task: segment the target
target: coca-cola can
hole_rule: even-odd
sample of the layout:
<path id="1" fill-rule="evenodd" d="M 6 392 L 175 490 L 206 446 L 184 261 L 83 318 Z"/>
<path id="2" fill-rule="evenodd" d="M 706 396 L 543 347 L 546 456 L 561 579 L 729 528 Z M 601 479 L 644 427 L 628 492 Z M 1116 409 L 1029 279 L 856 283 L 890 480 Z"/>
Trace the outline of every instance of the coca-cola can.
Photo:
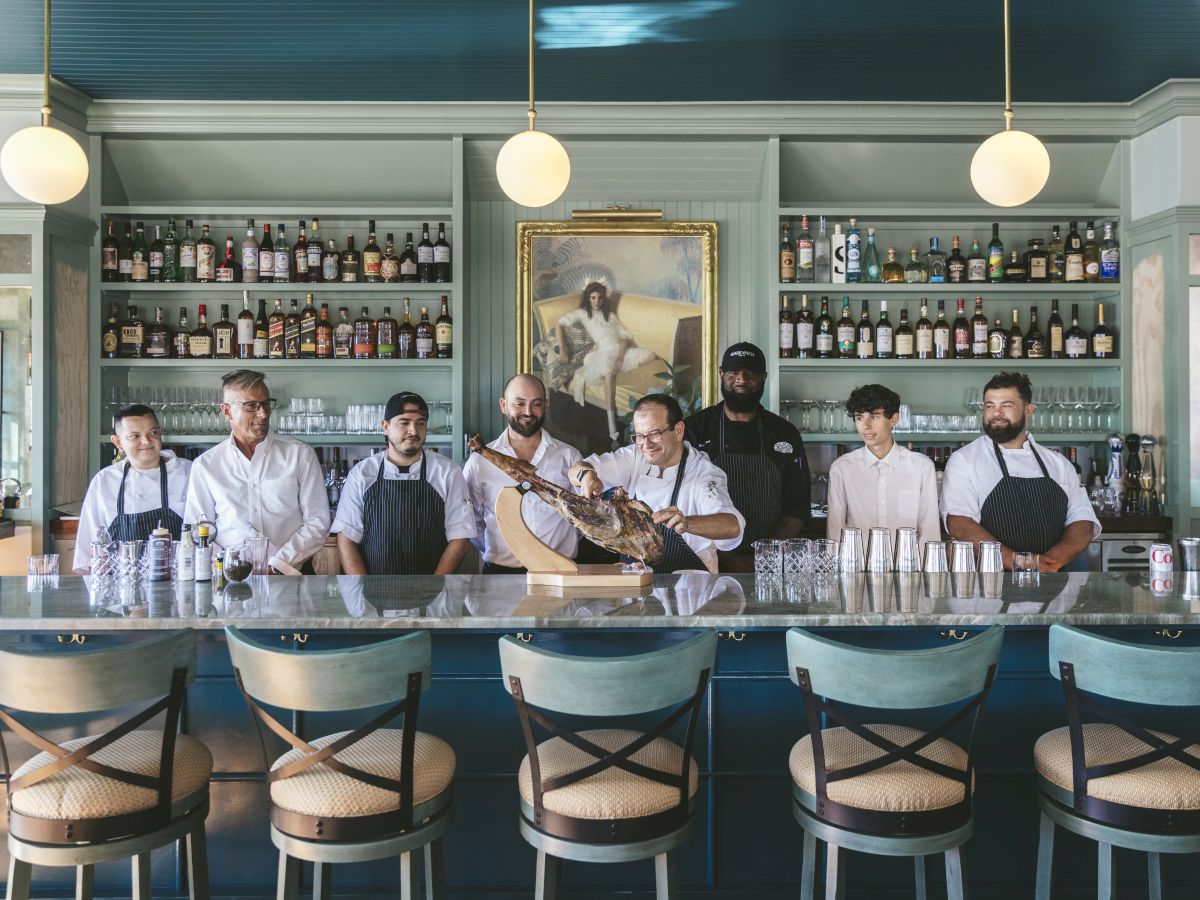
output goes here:
<path id="1" fill-rule="evenodd" d="M 1174 554 L 1172 546 L 1166 543 L 1153 543 L 1149 549 L 1149 567 L 1154 570 L 1172 570 L 1174 561 Z"/>

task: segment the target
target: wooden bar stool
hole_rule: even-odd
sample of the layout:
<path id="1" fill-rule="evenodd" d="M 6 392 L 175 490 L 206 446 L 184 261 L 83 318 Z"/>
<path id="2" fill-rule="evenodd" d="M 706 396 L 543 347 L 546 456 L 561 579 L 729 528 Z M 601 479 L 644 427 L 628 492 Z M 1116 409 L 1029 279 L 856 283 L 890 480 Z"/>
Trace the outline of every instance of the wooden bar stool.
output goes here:
<path id="1" fill-rule="evenodd" d="M 208 812 L 212 755 L 202 743 L 177 732 L 181 703 L 195 673 L 196 649 L 194 632 L 188 629 L 112 649 L 46 653 L 0 651 L 0 721 L 15 734 L 41 751 L 13 772 L 8 783 L 9 849 L 7 900 L 28 900 L 32 866 L 75 867 L 78 899 L 91 898 L 95 864 L 126 858 L 132 859 L 132 896 L 137 900 L 150 897 L 150 851 L 186 837 L 190 898 L 204 900 L 209 896 L 204 822 Z M 108 731 L 56 744 L 18 720 L 10 711 L 68 716 L 102 713 L 144 703 L 151 704 Z M 7 773 L 10 764 L 0 729 L 0 758 Z M 162 726 L 153 730 L 140 728 L 161 714 Z"/>
<path id="2" fill-rule="evenodd" d="M 269 767 L 271 838 L 280 851 L 277 895 L 281 900 L 298 896 L 301 860 L 314 862 L 314 897 L 329 898 L 331 865 L 399 856 L 403 899 L 410 900 L 421 893 L 412 851 L 424 850 L 426 897 L 442 897 L 441 839 L 451 820 L 455 754 L 446 742 L 417 730 L 420 695 L 430 684 L 431 644 L 425 631 L 353 649 L 302 652 L 257 644 L 230 625 L 225 629 L 237 681 L 260 729 L 264 726 L 292 747 Z M 328 712 L 392 705 L 357 728 L 307 741 L 289 730 L 259 703 L 283 709 Z M 401 729 L 382 727 L 403 714 Z"/>
<path id="3" fill-rule="evenodd" d="M 795 744 L 788 760 L 793 782 L 793 813 L 804 830 L 801 898 L 811 900 L 814 889 L 817 839 L 827 843 L 826 899 L 839 900 L 844 896 L 843 849 L 882 855 L 914 857 L 918 898 L 926 898 L 925 855 L 944 853 L 949 898 L 964 898 L 967 888 L 959 847 L 969 839 L 973 828 L 974 745 L 979 719 L 996 672 L 1004 631 L 996 625 L 967 641 L 929 650 L 883 651 L 848 646 L 792 628 L 786 635 L 789 671 L 803 695 L 810 733 Z M 930 732 L 895 724 L 863 724 L 836 706 L 834 702 L 883 710 L 929 709 L 960 703 L 964 704 Z M 944 737 L 953 727 L 971 721 L 966 749 Z M 822 730 L 822 714 L 837 725 Z"/>
<path id="4" fill-rule="evenodd" d="M 1059 826 L 1098 843 L 1098 898 L 1114 898 L 1113 845 L 1148 853 L 1149 898 L 1161 900 L 1160 854 L 1200 852 L 1200 728 L 1180 738 L 1161 731 L 1146 730 L 1098 698 L 1133 704 L 1173 707 L 1200 707 L 1200 648 L 1143 646 L 1088 633 L 1072 627 L 1055 624 L 1049 631 L 1049 666 L 1063 689 L 1068 725 L 1042 735 L 1034 747 L 1041 813 L 1036 892 L 1038 900 L 1050 898 L 1055 829 Z M 1083 722 L 1084 714 L 1101 721 Z"/>
<path id="5" fill-rule="evenodd" d="M 708 631 L 670 648 L 641 655 L 609 658 L 568 656 L 530 647 L 509 636 L 499 640 L 504 685 L 515 701 L 528 752 L 518 773 L 520 834 L 539 852 L 535 898 L 542 900 L 558 897 L 562 860 L 613 863 L 655 858 L 657 900 L 675 897 L 673 851 L 688 839 L 693 823 L 691 799 L 698 787 L 698 771 L 691 752 L 698 716 L 715 658 L 716 634 Z M 650 713 L 677 706 L 649 732 L 608 728 L 574 731 L 540 711 L 604 718 Z M 686 719 L 686 736 L 682 747 L 663 736 L 671 726 Z M 535 724 L 553 736 L 537 743 L 533 729 Z"/>

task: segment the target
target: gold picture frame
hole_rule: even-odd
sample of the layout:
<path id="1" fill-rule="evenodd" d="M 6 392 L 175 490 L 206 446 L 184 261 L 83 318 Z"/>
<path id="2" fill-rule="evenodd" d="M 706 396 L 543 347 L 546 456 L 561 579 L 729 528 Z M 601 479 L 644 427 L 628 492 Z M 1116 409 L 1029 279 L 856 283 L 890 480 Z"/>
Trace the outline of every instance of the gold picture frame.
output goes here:
<path id="1" fill-rule="evenodd" d="M 546 382 L 551 403 L 546 425 L 550 433 L 587 453 L 608 450 L 622 442 L 633 402 L 645 393 L 666 392 L 676 396 L 687 415 L 715 402 L 717 393 L 718 229 L 716 222 L 644 220 L 582 221 L 525 221 L 517 223 L 517 372 L 533 372 Z M 584 289 L 598 287 L 591 298 Z"/>

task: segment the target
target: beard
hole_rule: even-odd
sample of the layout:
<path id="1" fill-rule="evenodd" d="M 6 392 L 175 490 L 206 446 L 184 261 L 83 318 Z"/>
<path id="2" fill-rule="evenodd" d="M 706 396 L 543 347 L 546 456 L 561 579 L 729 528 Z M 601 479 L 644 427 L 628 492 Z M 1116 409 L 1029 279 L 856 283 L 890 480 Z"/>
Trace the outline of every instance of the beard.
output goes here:
<path id="1" fill-rule="evenodd" d="M 722 383 L 721 393 L 726 405 L 731 411 L 739 413 L 747 413 L 755 411 L 759 405 L 766 386 L 761 387 L 756 391 L 739 392 L 727 389 Z"/>
<path id="2" fill-rule="evenodd" d="M 985 424 L 984 429 L 984 433 L 998 443 L 1003 444 L 1013 439 L 1025 429 L 1026 419 L 1022 414 L 1022 417 L 1013 421 L 1007 425 L 999 425 Z"/>
<path id="3" fill-rule="evenodd" d="M 544 422 L 544 416 L 540 417 L 535 416 L 528 418 L 523 421 L 515 416 L 508 416 L 507 422 L 510 429 L 517 434 L 523 437 L 530 437 L 540 431 Z"/>

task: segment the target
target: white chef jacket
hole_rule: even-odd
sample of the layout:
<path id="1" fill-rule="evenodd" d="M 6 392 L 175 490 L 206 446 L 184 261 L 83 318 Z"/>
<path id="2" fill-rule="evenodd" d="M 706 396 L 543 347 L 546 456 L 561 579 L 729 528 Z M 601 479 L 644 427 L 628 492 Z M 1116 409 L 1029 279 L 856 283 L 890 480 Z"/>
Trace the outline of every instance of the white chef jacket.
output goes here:
<path id="1" fill-rule="evenodd" d="M 951 515 L 963 516 L 979 522 L 984 502 L 1003 476 L 993 448 L 993 439 L 985 435 L 951 454 L 944 470 L 942 484 L 942 518 Z M 1031 448 L 1035 448 L 1050 477 L 1066 492 L 1068 506 L 1064 527 L 1078 521 L 1093 522 L 1093 540 L 1101 533 L 1101 527 L 1077 472 L 1069 461 L 1058 452 L 1036 443 L 1031 435 L 1027 435 L 1027 442 L 1019 449 L 1000 448 L 1010 476 L 1022 478 L 1039 478 L 1043 475 Z"/>
<path id="2" fill-rule="evenodd" d="M 404 473 L 388 459 L 386 451 L 379 451 L 355 465 L 348 474 L 338 502 L 337 513 L 331 531 L 342 534 L 355 543 L 361 543 L 364 534 L 363 519 L 363 494 L 377 479 L 383 465 L 383 477 L 388 480 L 415 480 L 420 478 L 423 462 L 419 461 L 411 466 L 408 472 Z M 444 527 L 446 541 L 476 538 L 475 516 L 462 472 L 452 460 L 426 448 L 423 455 L 429 466 L 426 480 L 444 501 Z"/>
<path id="3" fill-rule="evenodd" d="M 735 516 L 739 526 L 737 535 L 727 540 L 717 541 L 689 533 L 681 536 L 713 574 L 717 572 L 717 551 L 732 551 L 740 545 L 746 521 L 730 499 L 725 472 L 712 463 L 708 456 L 685 441 L 684 445 L 688 450 L 688 458 L 676 505 L 686 516 L 728 513 Z M 669 507 L 679 465 L 662 468 L 647 462 L 637 447 L 630 445 L 608 453 L 590 455 L 585 461 L 593 466 L 605 487 L 623 487 L 631 496 L 644 502 L 655 512 Z"/>
<path id="4" fill-rule="evenodd" d="M 928 457 L 895 444 L 881 460 L 865 445 L 838 458 L 829 469 L 827 538 L 839 541 L 842 527 L 859 527 L 865 536 L 871 527 L 887 527 L 894 538 L 899 527 L 912 527 L 918 529 L 918 554 L 927 541 L 941 541 L 936 472 L 933 462 Z"/>
<path id="5" fill-rule="evenodd" d="M 308 445 L 290 437 L 269 432 L 265 440 L 256 447 L 252 459 L 246 458 L 231 437 L 202 453 L 193 464 L 184 521 L 194 525 L 202 519 L 213 521 L 218 530 L 216 542 L 220 548 L 235 545 L 258 533 L 268 538 L 268 564 L 284 574 L 298 575 L 300 567 L 323 547 L 330 525 L 328 500 L 317 455 Z"/>
<path id="6" fill-rule="evenodd" d="M 107 528 L 117 513 L 117 500 L 125 464 L 124 460 L 101 469 L 92 479 L 87 490 L 80 513 L 73 567 L 77 571 L 90 570 L 90 547 L 100 528 Z M 133 514 L 161 508 L 160 470 L 156 468 L 149 470 L 140 470 L 130 466 L 125 485 L 125 513 Z M 179 458 L 172 450 L 161 450 L 160 455 L 166 462 L 169 507 L 180 515 L 184 514 L 191 464 L 189 460 Z"/>
<path id="7" fill-rule="evenodd" d="M 465 463 L 463 472 L 474 508 L 478 535 L 474 542 L 485 561 L 510 568 L 522 567 L 522 563 L 513 553 L 501 534 L 495 515 L 495 503 L 502 488 L 516 485 L 515 481 L 499 468 L 477 454 L 472 454 Z M 521 506 L 523 519 L 535 536 L 552 549 L 569 558 L 575 558 L 578 544 L 578 532 L 559 512 L 530 491 L 523 498 Z M 568 490 L 572 488 L 567 474 L 571 466 L 582 458 L 577 449 L 554 438 L 543 429 L 540 443 L 531 461 L 539 476 Z M 487 445 L 491 449 L 515 457 L 507 427 L 499 437 Z"/>

